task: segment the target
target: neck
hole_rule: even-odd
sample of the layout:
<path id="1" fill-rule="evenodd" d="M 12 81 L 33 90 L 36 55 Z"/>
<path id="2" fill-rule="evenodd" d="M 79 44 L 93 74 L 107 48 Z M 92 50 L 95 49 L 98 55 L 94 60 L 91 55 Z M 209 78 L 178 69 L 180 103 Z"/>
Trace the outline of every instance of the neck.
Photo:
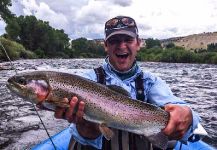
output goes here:
<path id="1" fill-rule="evenodd" d="M 136 62 L 135 60 L 132 66 L 129 70 L 125 71 L 119 71 L 116 69 L 114 67 L 109 61 L 109 60 L 108 56 L 106 60 L 107 62 L 111 68 L 112 71 L 116 73 L 115 74 L 119 76 L 121 79 L 122 80 L 129 78 L 135 74 L 137 69 L 138 69 L 138 67 Z"/>

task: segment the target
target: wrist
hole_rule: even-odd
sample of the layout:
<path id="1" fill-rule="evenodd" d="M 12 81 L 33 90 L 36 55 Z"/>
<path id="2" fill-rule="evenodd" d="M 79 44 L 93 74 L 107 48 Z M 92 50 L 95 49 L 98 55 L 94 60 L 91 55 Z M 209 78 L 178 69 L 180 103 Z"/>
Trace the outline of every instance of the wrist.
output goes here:
<path id="1" fill-rule="evenodd" d="M 101 134 L 99 130 L 98 125 L 94 125 L 82 124 L 83 125 L 79 124 L 76 124 L 76 128 L 80 136 L 81 136 L 86 139 L 91 140 L 93 140 L 99 137 Z"/>

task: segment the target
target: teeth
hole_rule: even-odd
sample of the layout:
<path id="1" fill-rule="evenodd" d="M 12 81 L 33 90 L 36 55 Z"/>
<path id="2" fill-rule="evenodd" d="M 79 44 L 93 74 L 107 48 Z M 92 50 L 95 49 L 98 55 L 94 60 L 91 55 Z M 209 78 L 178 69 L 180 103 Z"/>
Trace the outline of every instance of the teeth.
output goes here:
<path id="1" fill-rule="evenodd" d="M 119 53 L 121 54 L 116 54 L 119 55 L 128 55 L 128 53 Z"/>
<path id="2" fill-rule="evenodd" d="M 117 57 L 123 58 L 127 58 L 129 54 L 127 53 L 123 53 L 121 54 L 116 54 Z"/>

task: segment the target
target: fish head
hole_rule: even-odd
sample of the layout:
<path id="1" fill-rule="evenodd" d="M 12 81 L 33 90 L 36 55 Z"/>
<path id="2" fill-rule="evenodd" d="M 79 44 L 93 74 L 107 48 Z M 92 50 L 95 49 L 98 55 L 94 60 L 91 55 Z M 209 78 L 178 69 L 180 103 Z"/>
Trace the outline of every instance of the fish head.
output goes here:
<path id="1" fill-rule="evenodd" d="M 47 97 L 49 95 L 50 91 L 49 81 L 47 80 L 46 76 L 41 74 L 21 73 L 22 74 L 18 74 L 9 78 L 7 82 L 7 86 L 12 92 L 25 99 L 36 104 L 42 103 Z"/>

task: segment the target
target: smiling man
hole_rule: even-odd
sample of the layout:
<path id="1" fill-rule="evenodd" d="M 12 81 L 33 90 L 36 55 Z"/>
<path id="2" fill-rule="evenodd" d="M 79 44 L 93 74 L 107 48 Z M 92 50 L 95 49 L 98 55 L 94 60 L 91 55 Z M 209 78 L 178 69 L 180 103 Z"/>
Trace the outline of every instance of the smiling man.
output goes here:
<path id="1" fill-rule="evenodd" d="M 119 35 L 114 35 L 108 39 L 105 43 L 105 49 L 109 57 L 109 61 L 114 68 L 117 68 L 118 71 L 127 71 L 132 67 L 134 62 L 135 62 L 135 58 L 140 48 L 140 39 L 138 38 L 134 38 L 128 35 L 123 35 L 117 34 Z"/>
<path id="2" fill-rule="evenodd" d="M 105 42 L 105 51 L 107 52 L 109 61 L 114 68 L 112 69 L 115 69 L 119 71 L 127 71 L 132 67 L 134 62 L 135 62 L 135 58 L 140 48 L 141 40 L 139 39 L 138 32 L 135 21 L 131 18 L 127 17 L 118 17 L 110 20 L 106 22 L 105 27 L 105 37 L 106 35 Z"/>
<path id="3" fill-rule="evenodd" d="M 133 18 L 125 16 L 118 16 L 108 20 L 105 24 L 105 39 L 104 43 L 107 56 L 102 66 L 85 74 L 84 77 L 103 84 L 120 86 L 130 93 L 131 98 L 154 104 L 165 108 L 170 114 L 170 118 L 166 128 L 162 130 L 165 135 L 170 138 L 168 139 L 182 142 L 186 143 L 193 135 L 193 131 L 197 126 L 199 122 L 199 118 L 190 108 L 185 102 L 174 95 L 166 83 L 160 78 L 148 72 L 143 72 L 139 66 L 137 65 L 136 58 L 137 53 L 140 49 L 141 40 L 139 39 L 138 30 L 135 20 Z M 122 131 L 115 130 L 115 138 L 108 142 L 104 138 L 101 134 L 98 124 L 92 123 L 84 120 L 83 117 L 85 104 L 81 99 L 79 102 L 77 97 L 73 97 L 70 103 L 70 108 L 66 110 L 61 108 L 58 108 L 55 113 L 56 118 L 66 118 L 71 124 L 72 137 L 80 144 L 76 144 L 75 148 L 87 149 L 120 150 L 145 150 L 153 148 L 151 144 L 143 139 L 140 138 L 140 136 Z M 78 110 L 76 115 L 71 115 L 75 108 L 78 104 Z M 174 144 L 169 148 L 173 148 Z"/>

